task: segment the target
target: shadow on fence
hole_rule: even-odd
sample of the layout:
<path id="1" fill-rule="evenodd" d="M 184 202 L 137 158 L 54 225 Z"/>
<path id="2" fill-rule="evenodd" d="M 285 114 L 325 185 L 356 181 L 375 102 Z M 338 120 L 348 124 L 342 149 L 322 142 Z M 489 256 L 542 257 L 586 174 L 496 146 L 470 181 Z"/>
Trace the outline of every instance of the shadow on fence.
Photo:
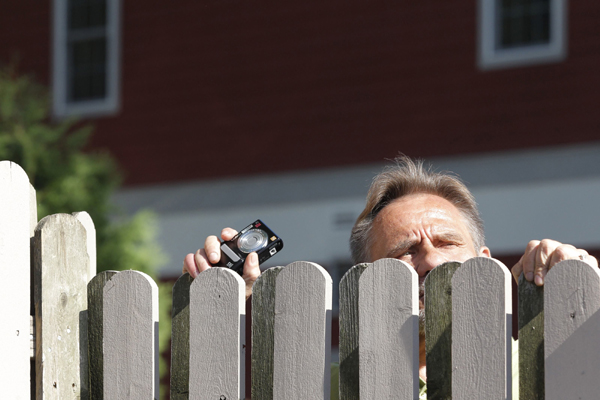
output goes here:
<path id="1" fill-rule="evenodd" d="M 145 399 L 158 397 L 158 291 L 155 281 L 138 271 L 95 273 L 93 223 L 85 213 L 54 215 L 35 221 L 35 192 L 19 165 L 0 161 L 0 266 L 3 275 L 0 297 L 4 322 L 0 331 L 0 353 L 6 361 L 0 367 L 3 396 L 13 399 L 29 399 L 32 385 L 38 399 Z M 506 267 L 495 259 L 474 258 L 463 263 L 446 263 L 433 270 L 424 283 L 426 324 L 419 329 L 419 280 L 413 268 L 399 260 L 385 259 L 353 267 L 340 282 L 340 346 L 339 389 L 340 399 L 419 398 L 419 338 L 425 334 L 429 399 L 512 399 L 511 342 L 511 277 Z M 321 266 L 308 262 L 296 262 L 268 270 L 256 281 L 252 302 L 252 399 L 330 399 L 332 279 Z M 600 273 L 581 261 L 563 261 L 548 273 L 544 290 L 525 282 L 520 285 L 519 331 L 521 399 L 597 398 L 600 388 L 599 334 Z M 213 268 L 193 280 L 186 274 L 174 284 L 173 297 L 171 399 L 245 399 L 245 290 L 242 278 L 228 269 Z M 30 312 L 30 265 L 33 269 L 34 315 Z M 30 383 L 30 359 L 35 360 L 35 381 Z"/>

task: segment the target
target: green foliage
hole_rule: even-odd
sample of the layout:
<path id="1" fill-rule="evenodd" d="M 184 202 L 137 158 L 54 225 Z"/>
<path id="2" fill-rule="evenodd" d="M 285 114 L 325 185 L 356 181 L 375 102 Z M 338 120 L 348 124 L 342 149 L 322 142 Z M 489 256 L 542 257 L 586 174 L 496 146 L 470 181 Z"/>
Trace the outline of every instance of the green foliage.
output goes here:
<path id="1" fill-rule="evenodd" d="M 91 126 L 84 126 L 75 119 L 55 121 L 51 119 L 49 95 L 47 89 L 26 76 L 18 76 L 13 68 L 0 67 L 0 160 L 8 160 L 18 163 L 27 173 L 36 191 L 38 210 L 38 220 L 49 214 L 87 211 L 94 221 L 97 241 L 97 271 L 134 269 L 142 271 L 156 278 L 156 271 L 166 260 L 156 241 L 157 223 L 155 214 L 149 211 L 143 211 L 127 219 L 111 204 L 110 197 L 119 186 L 121 180 L 116 164 L 108 153 L 83 151 L 92 131 Z M 171 283 L 159 283 L 160 316 L 159 333 L 161 354 L 170 343 L 171 331 Z M 161 377 L 167 372 L 165 359 L 161 358 L 160 363 Z"/>
<path id="2" fill-rule="evenodd" d="M 83 151 L 92 130 L 90 126 L 83 126 L 74 119 L 56 121 L 50 120 L 50 104 L 47 90 L 27 76 L 17 76 L 12 68 L 0 68 L 0 159 L 10 160 L 22 166 L 36 190 L 38 205 L 38 219 L 50 214 L 86 211 L 90 214 L 95 224 L 97 239 L 97 263 L 99 271 L 110 269 L 116 270 L 133 269 L 140 270 L 154 276 L 157 268 L 166 261 L 156 242 L 156 216 L 148 211 L 141 212 L 128 219 L 111 220 L 110 216 L 118 215 L 118 210 L 110 203 L 110 197 L 119 186 L 120 178 L 116 164 L 108 154 L 99 152 L 89 153 Z"/>

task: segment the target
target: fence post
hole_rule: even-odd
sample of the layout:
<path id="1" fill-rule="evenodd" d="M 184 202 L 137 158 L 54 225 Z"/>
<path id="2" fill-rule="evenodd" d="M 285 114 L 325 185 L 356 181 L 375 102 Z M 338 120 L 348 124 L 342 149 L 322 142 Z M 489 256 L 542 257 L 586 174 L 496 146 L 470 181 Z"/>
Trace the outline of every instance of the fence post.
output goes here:
<path id="1" fill-rule="evenodd" d="M 424 284 L 425 312 L 426 361 L 427 369 L 427 400 L 443 400 L 452 398 L 452 277 L 462 263 L 456 262 L 447 262 L 433 269 L 426 278 Z"/>
<path id="2" fill-rule="evenodd" d="M 190 374 L 189 387 L 190 399 L 207 400 L 236 400 L 245 398 L 244 364 L 245 356 L 245 283 L 238 273 L 225 268 L 210 268 L 199 275 L 190 286 L 190 355 L 189 362 Z"/>
<path id="3" fill-rule="evenodd" d="M 331 309 L 332 305 L 332 281 L 327 271 L 317 264 L 302 261 L 289 264 L 280 271 L 276 279 L 275 298 L 274 343 L 274 378 L 273 399 L 322 399 L 329 400 L 330 396 Z"/>
<path id="4" fill-rule="evenodd" d="M 99 285 L 96 280 L 105 281 L 102 290 L 91 290 L 90 295 L 94 294 L 90 301 L 94 306 L 90 308 L 89 337 L 91 349 L 101 346 L 103 355 L 101 368 L 90 370 L 92 381 L 98 381 L 97 373 L 102 375 L 102 392 L 92 392 L 92 399 L 158 399 L 158 289 L 156 283 L 147 275 L 138 271 L 128 270 L 113 274 L 100 274 L 91 282 L 90 286 Z M 101 307 L 97 312 L 91 310 Z M 97 321 L 96 318 L 101 318 L 102 322 Z M 101 301 L 101 306 L 95 303 Z M 94 390 L 99 386 L 93 385 Z M 102 332 L 98 331 L 101 326 Z"/>
<path id="5" fill-rule="evenodd" d="M 363 263 L 353 266 L 343 277 L 340 282 L 339 319 L 339 357 L 340 361 L 339 372 L 339 398 L 347 400 L 357 400 L 360 398 L 359 359 L 359 339 L 360 337 L 358 309 L 359 287 L 359 279 L 361 275 L 370 264 Z"/>
<path id="6" fill-rule="evenodd" d="M 103 299 L 104 287 L 108 280 L 118 272 L 116 271 L 104 271 L 92 278 L 87 287 L 88 299 L 88 308 L 87 312 L 88 320 L 88 343 L 89 371 L 95 372 L 89 375 L 90 385 L 90 394 L 92 399 L 102 399 L 104 391 L 103 382 L 104 384 L 103 370 L 104 361 L 103 336 L 103 307 L 104 303 Z"/>
<path id="7" fill-rule="evenodd" d="M 87 292 L 86 288 L 89 278 L 89 259 L 87 253 L 87 248 L 85 228 L 74 216 L 66 214 L 57 214 L 42 218 L 35 230 L 35 273 L 34 277 L 35 289 L 36 345 L 36 399 L 61 399 L 77 397 L 87 398 L 87 382 L 84 382 L 80 373 L 82 357 L 80 352 L 87 352 L 80 328 L 81 313 L 87 309 Z"/>
<path id="8" fill-rule="evenodd" d="M 499 261 L 485 257 L 477 257 L 465 261 L 452 277 L 452 312 L 453 316 L 452 329 L 452 385 L 453 391 L 452 396 L 453 400 L 490 399 L 512 399 L 511 374 L 511 326 L 512 316 L 511 275 L 507 268 Z"/>
<path id="9" fill-rule="evenodd" d="M 0 388 L 2 388 L 2 397 L 14 399 L 29 399 L 31 394 L 30 371 L 30 245 L 30 228 L 33 209 L 35 212 L 35 192 L 30 190 L 29 179 L 21 167 L 9 161 L 0 161 L 0 272 L 2 276 L 0 283 L 0 303 L 3 308 L 2 316 L 3 320 L 0 326 L 0 351 L 3 361 L 0 365 Z M 34 224 L 37 218 L 33 217 Z"/>
<path id="10" fill-rule="evenodd" d="M 545 391 L 547 400 L 562 399 L 587 399 L 597 398 L 600 391 L 600 344 L 598 336 L 600 329 L 600 270 L 578 260 L 567 260 L 559 263 L 550 270 L 545 278 L 544 301 L 545 347 Z"/>
<path id="11" fill-rule="evenodd" d="M 251 377 L 252 381 L 251 396 L 253 400 L 273 400 L 274 350 L 275 293 L 276 278 L 283 267 L 274 267 L 268 269 L 261 274 L 253 286 L 252 303 L 252 358 L 251 369 L 252 373 Z"/>
<path id="12" fill-rule="evenodd" d="M 361 399 L 398 398 L 408 399 L 418 397 L 419 385 L 418 375 L 419 355 L 418 312 L 418 276 L 414 268 L 403 262 L 395 259 L 381 259 L 369 266 L 361 275 L 359 281 L 359 347 L 360 395 Z"/>

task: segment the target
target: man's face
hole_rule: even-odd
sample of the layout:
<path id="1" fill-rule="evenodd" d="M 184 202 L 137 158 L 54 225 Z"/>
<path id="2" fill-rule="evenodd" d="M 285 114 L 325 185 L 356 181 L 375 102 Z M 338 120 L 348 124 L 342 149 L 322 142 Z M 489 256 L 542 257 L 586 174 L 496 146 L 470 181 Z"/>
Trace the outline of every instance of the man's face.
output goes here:
<path id="1" fill-rule="evenodd" d="M 480 255 L 489 256 L 489 251 L 486 247 L 476 250 L 464 217 L 452 203 L 438 196 L 429 194 L 415 194 L 402 197 L 394 201 L 382 209 L 374 220 L 370 238 L 371 242 L 370 252 L 371 262 L 381 258 L 395 258 L 404 261 L 413 266 L 422 279 L 435 267 L 447 261 L 465 261 L 470 258 Z"/>
<path id="2" fill-rule="evenodd" d="M 415 194 L 402 197 L 394 201 L 382 209 L 374 220 L 370 237 L 371 243 L 370 252 L 371 262 L 383 258 L 395 258 L 403 261 L 414 267 L 419 276 L 420 290 L 420 317 L 422 330 L 424 320 L 423 307 L 423 283 L 426 276 L 433 268 L 445 262 L 452 261 L 462 262 L 476 256 L 491 256 L 487 247 L 476 250 L 465 219 L 456 207 L 448 201 L 438 196 L 429 194 Z"/>

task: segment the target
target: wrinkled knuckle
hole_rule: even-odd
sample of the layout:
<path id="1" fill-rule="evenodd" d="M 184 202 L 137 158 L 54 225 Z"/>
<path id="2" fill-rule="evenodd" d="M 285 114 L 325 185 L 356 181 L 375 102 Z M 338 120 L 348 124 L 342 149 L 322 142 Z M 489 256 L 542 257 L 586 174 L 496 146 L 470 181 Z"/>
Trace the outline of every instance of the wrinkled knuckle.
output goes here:
<path id="1" fill-rule="evenodd" d="M 538 240 L 531 240 L 527 245 L 526 250 L 530 251 L 531 250 L 537 247 L 540 243 L 540 241 Z"/>
<path id="2" fill-rule="evenodd" d="M 559 261 L 565 260 L 573 257 L 573 252 L 574 248 L 572 246 L 566 245 L 561 245 L 554 250 L 553 258 Z"/>
<path id="3" fill-rule="evenodd" d="M 555 241 L 548 239 L 542 239 L 544 240 L 540 241 L 539 246 L 544 250 L 548 250 L 554 247 L 556 247 L 555 243 L 556 243 Z"/>

